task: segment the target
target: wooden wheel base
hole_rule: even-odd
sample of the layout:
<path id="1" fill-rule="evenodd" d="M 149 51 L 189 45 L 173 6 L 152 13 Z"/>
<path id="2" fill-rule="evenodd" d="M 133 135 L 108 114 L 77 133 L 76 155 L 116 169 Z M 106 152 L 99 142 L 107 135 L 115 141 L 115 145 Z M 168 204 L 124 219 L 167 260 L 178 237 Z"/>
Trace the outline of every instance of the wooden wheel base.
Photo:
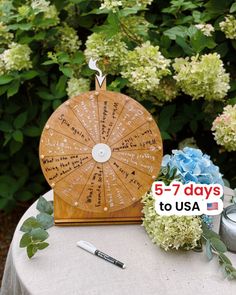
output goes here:
<path id="1" fill-rule="evenodd" d="M 143 206 L 140 201 L 138 201 L 130 206 L 124 209 L 118 211 L 106 213 L 99 213 L 87 212 L 83 210 L 71 206 L 60 198 L 54 193 L 54 219 L 55 225 L 61 226 L 82 225 L 88 225 L 123 224 L 139 224 L 142 222 L 142 218 L 143 214 L 141 213 Z"/>

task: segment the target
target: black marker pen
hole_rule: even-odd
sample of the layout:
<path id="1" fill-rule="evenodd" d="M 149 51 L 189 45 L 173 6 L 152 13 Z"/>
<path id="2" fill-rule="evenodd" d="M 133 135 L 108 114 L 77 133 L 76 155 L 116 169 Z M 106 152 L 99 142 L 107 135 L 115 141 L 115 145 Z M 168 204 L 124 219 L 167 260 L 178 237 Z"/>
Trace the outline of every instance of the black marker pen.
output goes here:
<path id="1" fill-rule="evenodd" d="M 78 246 L 87 251 L 109 262 L 119 267 L 124 269 L 126 267 L 125 264 L 104 253 L 97 249 L 96 248 L 95 246 L 90 243 L 86 241 L 79 241 L 78 243 L 77 241 L 77 246 Z"/>

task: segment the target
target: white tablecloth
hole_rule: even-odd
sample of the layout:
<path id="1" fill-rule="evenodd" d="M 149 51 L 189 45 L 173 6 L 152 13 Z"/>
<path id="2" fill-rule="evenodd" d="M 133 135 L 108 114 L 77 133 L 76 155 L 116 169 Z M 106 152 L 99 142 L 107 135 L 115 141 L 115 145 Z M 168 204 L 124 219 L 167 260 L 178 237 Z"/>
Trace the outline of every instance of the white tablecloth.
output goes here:
<path id="1" fill-rule="evenodd" d="M 19 229 L 23 221 L 30 216 L 38 214 L 34 203 L 21 219 L 16 229 L 8 256 L 0 295 L 18 295 L 22 294 L 43 295 L 150 295 L 189 295 L 196 294 L 233 295 L 236 291 L 236 282 L 225 280 L 215 257 L 210 263 L 203 253 L 187 252 L 181 251 L 166 252 L 152 244 L 143 227 L 139 225 L 132 225 L 60 227 L 55 226 L 49 230 L 50 235 L 49 240 L 50 246 L 43 251 L 39 251 L 33 259 L 28 260 L 25 249 L 20 249 L 18 245 L 22 234 Z M 125 263 L 127 268 L 121 269 L 75 246 L 78 240 L 85 240 L 95 244 L 97 248 Z M 235 265 L 236 265 L 236 254 L 228 253 Z M 52 199 L 52 190 L 44 196 L 48 199 Z"/>

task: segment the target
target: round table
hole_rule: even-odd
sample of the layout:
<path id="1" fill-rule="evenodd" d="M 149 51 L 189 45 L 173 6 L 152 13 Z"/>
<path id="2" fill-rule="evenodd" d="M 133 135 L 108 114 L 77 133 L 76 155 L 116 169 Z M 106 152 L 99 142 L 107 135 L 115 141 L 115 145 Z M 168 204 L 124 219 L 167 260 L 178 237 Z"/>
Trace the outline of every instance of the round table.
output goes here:
<path id="1" fill-rule="evenodd" d="M 142 226 L 138 225 L 79 226 L 73 227 L 59 227 L 55 226 L 49 229 L 49 247 L 36 253 L 35 257 L 28 259 L 25 249 L 19 248 L 19 242 L 22 235 L 19 229 L 25 219 L 37 213 L 35 202 L 23 216 L 16 229 L 8 255 L 1 290 L 1 295 L 19 295 L 23 294 L 44 295 L 127 295 L 133 294 L 138 295 L 185 295 L 198 294 L 231 295 L 236 292 L 236 282 L 225 280 L 216 258 L 209 262 L 203 253 L 179 251 L 172 251 L 166 252 L 152 243 Z M 122 269 L 107 262 L 77 247 L 76 242 L 80 240 L 85 240 L 94 244 L 99 249 L 125 263 L 128 268 Z M 53 194 L 51 190 L 43 196 L 49 200 L 53 199 Z M 236 266 L 236 254 L 228 253 L 228 254 Z"/>

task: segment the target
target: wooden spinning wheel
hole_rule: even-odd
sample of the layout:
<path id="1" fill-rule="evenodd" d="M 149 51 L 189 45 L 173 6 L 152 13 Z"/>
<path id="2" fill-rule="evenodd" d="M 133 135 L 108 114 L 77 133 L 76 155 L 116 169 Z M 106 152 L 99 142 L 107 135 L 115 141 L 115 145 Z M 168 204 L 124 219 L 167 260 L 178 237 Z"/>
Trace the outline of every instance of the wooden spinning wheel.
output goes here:
<path id="1" fill-rule="evenodd" d="M 53 113 L 46 124 L 41 137 L 39 150 L 41 166 L 46 179 L 54 191 L 54 216 L 56 224 L 133 223 L 141 221 L 141 208 L 140 199 L 145 192 L 150 189 L 152 183 L 159 172 L 162 156 L 162 143 L 159 130 L 155 122 L 146 109 L 133 99 L 125 95 L 104 90 L 105 86 L 105 81 L 101 89 L 97 82 L 97 90 L 81 94 L 66 101 Z"/>

